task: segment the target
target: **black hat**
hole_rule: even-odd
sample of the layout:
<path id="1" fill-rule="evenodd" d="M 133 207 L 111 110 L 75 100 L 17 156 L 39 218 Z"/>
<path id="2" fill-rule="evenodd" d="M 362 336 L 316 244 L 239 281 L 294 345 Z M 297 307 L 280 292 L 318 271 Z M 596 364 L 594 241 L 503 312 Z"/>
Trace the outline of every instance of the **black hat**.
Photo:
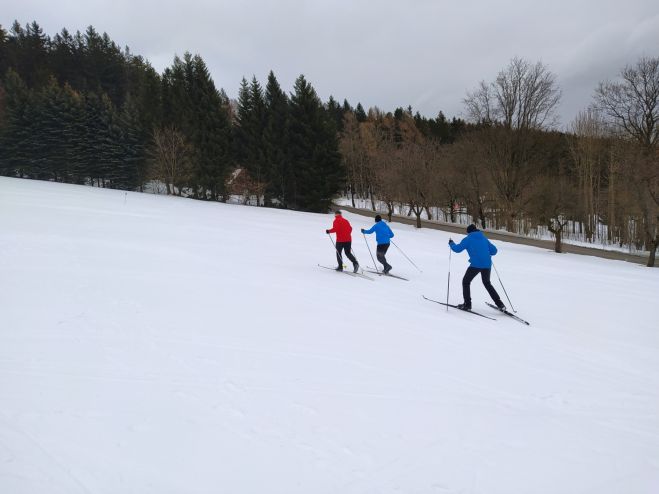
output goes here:
<path id="1" fill-rule="evenodd" d="M 471 224 L 467 227 L 467 232 L 468 234 L 479 230 L 477 228 L 475 225 Z"/>
<path id="2" fill-rule="evenodd" d="M 336 210 L 335 213 L 335 215 L 342 215 L 342 212 L 340 210 Z"/>
<path id="3" fill-rule="evenodd" d="M 379 214 L 375 216 L 375 221 L 378 222 L 382 220 L 381 214 L 380 216 Z"/>

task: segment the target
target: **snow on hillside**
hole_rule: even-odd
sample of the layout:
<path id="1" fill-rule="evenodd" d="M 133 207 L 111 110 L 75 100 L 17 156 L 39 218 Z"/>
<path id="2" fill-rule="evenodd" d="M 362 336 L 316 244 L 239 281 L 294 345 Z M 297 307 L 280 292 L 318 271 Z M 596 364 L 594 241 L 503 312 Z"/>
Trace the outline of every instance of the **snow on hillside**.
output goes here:
<path id="1" fill-rule="evenodd" d="M 318 263 L 333 265 L 333 250 L 324 232 L 333 217 L 0 177 L 0 493 L 8 493 L 430 493 L 659 493 L 659 330 L 656 307 L 659 271 L 635 265 L 500 243 L 496 264 L 515 306 L 533 324 L 528 328 L 485 307 L 486 294 L 478 278 L 473 285 L 474 309 L 498 318 L 490 321 L 424 301 L 420 295 L 445 298 L 449 234 L 393 224 L 397 242 L 424 270 L 420 275 L 393 247 L 388 256 L 395 272 L 412 280 L 378 279 L 370 281 L 317 268 Z M 457 303 L 467 256 L 452 254 L 451 299 Z M 362 235 L 354 234 L 354 250 L 363 265 L 371 263 Z M 371 223 L 365 218 L 346 214 L 356 230 Z"/>

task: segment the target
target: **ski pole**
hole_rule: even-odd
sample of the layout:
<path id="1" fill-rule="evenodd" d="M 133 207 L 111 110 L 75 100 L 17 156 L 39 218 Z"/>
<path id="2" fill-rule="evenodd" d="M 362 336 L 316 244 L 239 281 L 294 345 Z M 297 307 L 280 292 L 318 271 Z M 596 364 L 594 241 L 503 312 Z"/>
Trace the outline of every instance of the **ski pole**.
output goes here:
<path id="1" fill-rule="evenodd" d="M 502 282 L 495 265 L 493 261 L 492 265 L 494 268 L 498 279 L 503 289 L 507 299 L 513 312 L 517 312 L 514 308 L 512 303 Z"/>
<path id="2" fill-rule="evenodd" d="M 404 256 L 421 274 L 422 272 L 422 271 L 406 254 L 399 248 L 395 242 L 391 241 L 391 242 Z"/>
<path id="3" fill-rule="evenodd" d="M 331 234 L 327 233 L 328 237 L 330 240 L 335 250 L 337 257 L 337 261 L 340 259 L 341 266 L 343 266 L 343 261 L 339 251 L 334 241 L 331 236 Z"/>
<path id="4" fill-rule="evenodd" d="M 450 280 L 451 264 L 452 248 L 451 250 L 449 245 L 449 254 L 448 273 L 447 288 L 446 311 L 448 312 L 449 297 L 450 289 Z"/>
<path id="5" fill-rule="evenodd" d="M 369 251 L 369 253 L 373 261 L 373 262 L 376 272 L 380 272 L 379 271 L 375 262 L 375 259 L 374 259 L 369 245 L 365 236 L 365 234 L 363 234 L 364 239 L 366 244 Z"/>

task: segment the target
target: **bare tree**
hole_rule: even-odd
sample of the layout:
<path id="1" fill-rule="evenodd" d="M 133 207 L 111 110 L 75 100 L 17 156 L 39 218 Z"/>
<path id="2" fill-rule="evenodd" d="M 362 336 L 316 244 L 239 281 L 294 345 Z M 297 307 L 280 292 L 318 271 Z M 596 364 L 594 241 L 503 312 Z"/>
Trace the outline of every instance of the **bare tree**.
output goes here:
<path id="1" fill-rule="evenodd" d="M 167 127 L 161 129 L 157 128 L 153 130 L 152 138 L 153 144 L 150 151 L 152 169 L 151 173 L 152 177 L 166 184 L 167 194 L 176 194 L 180 196 L 184 185 L 189 178 L 190 170 L 190 159 L 192 151 L 190 147 L 181 133 L 173 127 Z"/>
<path id="2" fill-rule="evenodd" d="M 528 210 L 532 217 L 545 226 L 554 235 L 555 243 L 554 249 L 556 253 L 562 253 L 562 242 L 564 231 L 572 218 L 571 214 L 576 198 L 576 191 L 572 180 L 560 168 L 557 175 L 551 174 L 546 174 L 538 178 L 534 184 L 533 191 Z"/>
<path id="3" fill-rule="evenodd" d="M 659 242 L 659 234 L 657 230 L 659 202 L 659 161 L 657 154 L 659 147 L 659 57 L 649 58 L 643 57 L 633 66 L 627 66 L 621 72 L 619 82 L 601 82 L 595 93 L 595 105 L 607 116 L 623 137 L 630 138 L 640 146 L 640 153 L 627 149 L 624 155 L 625 168 L 629 182 L 636 195 L 645 237 L 644 243 L 650 251 L 648 266 L 654 266 L 656 253 Z"/>
<path id="4" fill-rule="evenodd" d="M 533 64 L 517 57 L 512 59 L 507 67 L 500 71 L 495 80 L 489 83 L 482 81 L 476 90 L 469 92 L 463 101 L 469 118 L 474 121 L 487 123 L 498 122 L 508 128 L 517 130 L 530 129 L 543 129 L 553 126 L 556 122 L 555 111 L 560 100 L 561 92 L 557 85 L 555 76 L 545 65 L 540 62 Z"/>
<path id="5" fill-rule="evenodd" d="M 422 228 L 421 217 L 424 210 L 429 211 L 436 188 L 436 179 L 440 174 L 440 152 L 439 148 L 428 143 L 410 143 L 403 143 L 397 150 L 402 167 L 399 179 L 403 197 L 416 217 L 416 228 Z"/>
<path id="6" fill-rule="evenodd" d="M 659 245 L 659 149 L 651 153 L 644 148 L 624 140 L 618 147 L 618 158 L 624 177 L 626 190 L 629 195 L 627 206 L 625 210 L 632 214 L 632 219 L 640 227 L 640 231 L 635 234 L 638 246 L 644 246 L 649 252 L 647 267 L 654 267 L 656 258 L 656 252 Z"/>
<path id="7" fill-rule="evenodd" d="M 487 211 L 493 200 L 492 194 L 493 184 L 482 152 L 477 138 L 478 133 L 467 135 L 451 146 L 450 161 L 449 169 L 456 185 L 460 184 L 461 196 L 474 223 L 479 223 L 483 229 L 487 228 Z M 454 186 L 451 190 L 458 189 Z"/>
<path id="8" fill-rule="evenodd" d="M 492 83 L 481 82 L 475 91 L 467 94 L 464 102 L 469 119 L 486 124 L 480 132 L 472 137 L 494 187 L 498 204 L 506 219 L 506 229 L 514 231 L 516 221 L 520 216 L 526 196 L 525 192 L 531 184 L 536 173 L 532 165 L 537 160 L 536 151 L 542 136 L 541 130 L 546 130 L 555 124 L 555 111 L 561 96 L 554 74 L 541 62 L 533 63 L 515 57 L 498 75 Z M 495 218 L 498 226 L 498 214 Z"/>
<path id="9" fill-rule="evenodd" d="M 579 191 L 578 200 L 583 223 L 587 240 L 592 241 L 600 212 L 599 207 L 599 198 L 601 185 L 605 174 L 609 151 L 607 144 L 610 132 L 606 124 L 597 111 L 590 109 L 579 113 L 570 126 L 571 133 L 567 137 L 571 159 L 575 169 L 575 174 L 579 181 L 578 186 Z M 615 183 L 609 183 L 611 188 Z"/>
<path id="10" fill-rule="evenodd" d="M 506 230 L 513 232 L 519 224 L 519 220 L 523 211 L 524 205 L 528 198 L 528 191 L 537 173 L 537 164 L 542 158 L 542 142 L 543 134 L 533 130 L 517 131 L 498 125 L 492 125 L 472 134 L 470 140 L 473 150 L 477 155 L 492 185 L 495 213 L 494 217 L 497 229 L 501 226 L 501 217 L 505 222 Z M 464 196 L 466 187 L 461 188 Z"/>
<path id="11" fill-rule="evenodd" d="M 355 201 L 355 192 L 358 191 L 362 196 L 366 187 L 367 178 L 366 176 L 368 155 L 362 136 L 362 127 L 352 112 L 347 112 L 344 116 L 344 126 L 339 139 L 339 149 L 347 172 L 348 184 L 350 191 L 352 206 L 356 208 Z"/>
<path id="12" fill-rule="evenodd" d="M 595 104 L 598 109 L 608 116 L 611 120 L 622 133 L 635 139 L 643 146 L 648 148 L 657 146 L 659 142 L 659 57 L 654 58 L 642 58 L 633 66 L 627 66 L 620 73 L 621 80 L 617 82 L 602 82 L 596 90 L 595 95 Z"/>

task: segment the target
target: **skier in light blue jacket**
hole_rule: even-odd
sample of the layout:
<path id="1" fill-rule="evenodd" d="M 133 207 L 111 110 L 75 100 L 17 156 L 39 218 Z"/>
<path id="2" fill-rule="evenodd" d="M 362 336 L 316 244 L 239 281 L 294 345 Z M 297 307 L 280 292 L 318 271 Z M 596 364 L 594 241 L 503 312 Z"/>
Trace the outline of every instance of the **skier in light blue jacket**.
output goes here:
<path id="1" fill-rule="evenodd" d="M 377 247 L 376 251 L 378 260 L 384 267 L 384 273 L 386 274 L 391 271 L 392 267 L 386 260 L 385 255 L 390 245 L 391 240 L 394 236 L 394 234 L 386 222 L 382 219 L 380 215 L 375 215 L 375 224 L 369 230 L 361 229 L 362 234 L 367 234 L 376 233 L 376 237 Z"/>

